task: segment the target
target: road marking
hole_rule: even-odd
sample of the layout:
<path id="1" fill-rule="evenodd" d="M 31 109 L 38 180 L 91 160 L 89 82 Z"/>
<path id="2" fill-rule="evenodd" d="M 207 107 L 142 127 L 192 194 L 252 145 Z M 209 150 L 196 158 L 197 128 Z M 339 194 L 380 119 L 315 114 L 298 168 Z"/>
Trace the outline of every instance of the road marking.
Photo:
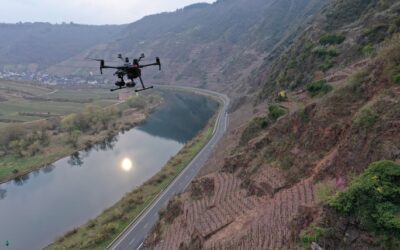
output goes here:
<path id="1" fill-rule="evenodd" d="M 138 250 L 142 247 L 143 243 L 143 241 L 138 247 L 136 250 Z"/>
<path id="2" fill-rule="evenodd" d="M 225 126 L 224 131 L 228 130 L 227 129 L 228 119 L 228 115 L 226 112 L 225 121 Z"/>

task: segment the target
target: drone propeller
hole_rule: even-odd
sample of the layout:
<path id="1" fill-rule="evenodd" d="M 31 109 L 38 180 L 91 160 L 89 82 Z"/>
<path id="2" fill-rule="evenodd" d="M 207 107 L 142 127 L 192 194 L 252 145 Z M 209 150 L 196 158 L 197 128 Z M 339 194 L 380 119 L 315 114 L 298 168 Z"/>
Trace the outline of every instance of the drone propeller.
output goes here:
<path id="1" fill-rule="evenodd" d="M 98 59 L 88 58 L 88 60 L 96 61 L 100 62 L 100 73 L 103 74 L 103 71 L 102 70 L 105 66 L 105 61 L 102 59 Z"/>
<path id="2" fill-rule="evenodd" d="M 139 62 L 143 59 L 145 58 L 145 54 L 143 52 L 138 59 Z"/>

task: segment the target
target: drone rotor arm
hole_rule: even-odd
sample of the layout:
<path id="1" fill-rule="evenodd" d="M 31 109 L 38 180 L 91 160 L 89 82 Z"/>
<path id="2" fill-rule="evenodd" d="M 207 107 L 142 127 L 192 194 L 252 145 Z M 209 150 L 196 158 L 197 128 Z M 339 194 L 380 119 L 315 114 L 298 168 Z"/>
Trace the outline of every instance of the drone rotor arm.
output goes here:
<path id="1" fill-rule="evenodd" d="M 157 63 L 153 63 L 151 64 L 147 64 L 138 66 L 141 68 L 143 68 L 151 66 L 159 66 L 159 64 Z"/>

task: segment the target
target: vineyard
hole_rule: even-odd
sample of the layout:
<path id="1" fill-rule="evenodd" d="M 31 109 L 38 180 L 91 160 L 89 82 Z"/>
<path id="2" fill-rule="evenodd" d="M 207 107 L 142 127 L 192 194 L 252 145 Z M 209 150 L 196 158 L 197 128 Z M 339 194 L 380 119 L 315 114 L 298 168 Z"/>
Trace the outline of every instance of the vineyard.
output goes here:
<path id="1" fill-rule="evenodd" d="M 267 196 L 247 196 L 246 191 L 240 187 L 241 179 L 234 174 L 218 173 L 202 177 L 214 179 L 215 187 L 214 194 L 197 200 L 185 199 L 183 213 L 175 219 L 165 232 L 156 249 L 177 249 L 184 246 L 190 248 L 192 243 L 196 240 L 200 240 L 205 249 L 277 249 L 287 245 L 291 240 L 290 224 L 297 215 L 302 207 L 313 205 L 315 200 L 312 180 L 304 180 L 289 188 L 277 191 L 273 197 Z M 271 167 L 265 167 L 255 177 L 256 182 L 266 183 L 275 190 L 281 189 L 285 182 L 283 177 L 278 170 Z"/>

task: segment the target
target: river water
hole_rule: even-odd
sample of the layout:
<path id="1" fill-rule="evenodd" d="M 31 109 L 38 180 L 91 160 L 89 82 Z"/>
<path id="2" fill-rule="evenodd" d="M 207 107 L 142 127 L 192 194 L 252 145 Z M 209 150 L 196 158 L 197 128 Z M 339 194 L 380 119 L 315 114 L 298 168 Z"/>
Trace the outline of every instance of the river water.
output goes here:
<path id="1" fill-rule="evenodd" d="M 175 155 L 178 151 L 204 127 L 217 108 L 217 103 L 205 97 L 197 95 L 167 92 L 165 105 L 150 116 L 145 123 L 106 142 L 98 145 L 89 150 L 80 152 L 72 156 L 59 160 L 52 165 L 15 180 L 0 185 L 0 249 L 40 249 L 52 242 L 55 238 L 95 217 L 122 198 L 124 194 L 134 189 L 159 171 L 171 157 Z M 5 246 L 8 240 L 9 246 Z"/>

